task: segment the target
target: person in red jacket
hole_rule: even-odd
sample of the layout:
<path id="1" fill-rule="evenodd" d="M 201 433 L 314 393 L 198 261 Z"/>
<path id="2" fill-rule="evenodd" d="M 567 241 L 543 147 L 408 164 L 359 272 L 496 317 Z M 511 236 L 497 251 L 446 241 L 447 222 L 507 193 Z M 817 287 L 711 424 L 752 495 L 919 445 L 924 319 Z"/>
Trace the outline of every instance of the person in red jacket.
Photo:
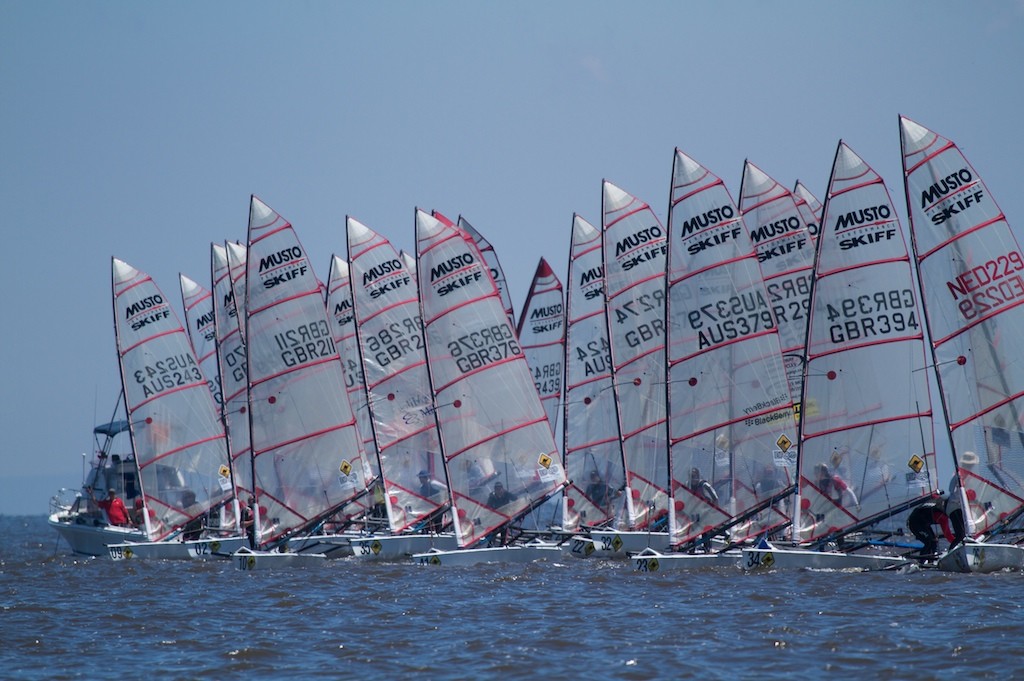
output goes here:
<path id="1" fill-rule="evenodd" d="M 107 499 L 97 501 L 92 495 L 92 490 L 89 489 L 90 495 L 95 503 L 106 512 L 108 520 L 111 525 L 122 526 L 131 526 L 129 513 L 123 501 L 117 496 L 115 488 L 109 488 Z"/>

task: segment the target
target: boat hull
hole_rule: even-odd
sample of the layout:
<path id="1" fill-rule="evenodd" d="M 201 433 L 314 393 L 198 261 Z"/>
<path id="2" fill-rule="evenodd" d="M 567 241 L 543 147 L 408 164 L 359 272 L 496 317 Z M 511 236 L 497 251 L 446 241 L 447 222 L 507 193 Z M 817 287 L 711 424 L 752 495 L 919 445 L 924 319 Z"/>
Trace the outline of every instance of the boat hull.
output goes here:
<path id="1" fill-rule="evenodd" d="M 319 553 L 302 553 L 253 551 L 247 548 L 242 548 L 230 556 L 237 570 L 245 571 L 259 571 L 286 568 L 321 566 L 326 564 L 327 558 L 325 554 Z"/>
<path id="2" fill-rule="evenodd" d="M 243 537 L 227 537 L 185 541 L 143 542 L 129 542 L 107 545 L 108 555 L 113 560 L 200 560 L 228 558 L 239 549 L 246 545 L 247 539 Z"/>
<path id="3" fill-rule="evenodd" d="M 451 551 L 435 550 L 412 555 L 414 562 L 423 565 L 468 566 L 486 563 L 527 563 L 539 560 L 558 560 L 563 554 L 563 548 L 553 544 L 529 544 L 508 546 L 449 550 Z"/>
<path id="4" fill-rule="evenodd" d="M 742 554 L 740 564 L 743 569 L 748 571 L 790 569 L 867 570 L 877 570 L 894 569 L 911 563 L 907 559 L 897 556 L 816 551 L 796 549 L 760 548 L 744 548 Z"/>
<path id="5" fill-rule="evenodd" d="M 570 543 L 570 553 L 576 557 L 587 558 L 624 559 L 650 548 L 660 552 L 666 552 L 669 546 L 669 538 L 668 533 L 607 530 L 593 530 L 590 535 L 589 539 L 593 544 L 592 548 L 586 546 L 587 537 L 580 537 L 578 544 L 572 543 L 578 541 L 575 536 Z"/>
<path id="6" fill-rule="evenodd" d="M 647 573 L 718 568 L 737 568 L 742 558 L 742 552 L 738 550 L 733 550 L 717 553 L 698 553 L 694 554 L 674 553 L 664 553 L 649 549 L 630 557 L 635 571 Z"/>
<path id="7" fill-rule="evenodd" d="M 346 557 L 352 555 L 351 540 L 362 535 L 354 534 L 341 534 L 313 535 L 306 537 L 290 539 L 287 543 L 287 552 L 301 554 L 322 554 L 331 559 Z"/>
<path id="8" fill-rule="evenodd" d="M 1024 547 L 1011 544 L 962 543 L 940 557 L 936 564 L 937 569 L 948 572 L 977 573 L 989 573 L 1006 570 L 1024 571 Z"/>
<path id="9" fill-rule="evenodd" d="M 92 524 L 79 516 L 56 513 L 49 517 L 48 522 L 68 544 L 73 552 L 77 554 L 101 557 L 109 555 L 108 546 L 112 544 L 119 544 L 127 542 L 146 542 L 147 538 L 144 533 L 134 528 Z"/>
<path id="10" fill-rule="evenodd" d="M 400 561 L 407 560 L 410 556 L 429 552 L 433 549 L 438 549 L 444 551 L 452 551 L 458 548 L 457 540 L 453 534 L 428 535 L 403 535 L 365 536 L 351 539 L 352 554 L 359 560 L 366 561 Z"/>

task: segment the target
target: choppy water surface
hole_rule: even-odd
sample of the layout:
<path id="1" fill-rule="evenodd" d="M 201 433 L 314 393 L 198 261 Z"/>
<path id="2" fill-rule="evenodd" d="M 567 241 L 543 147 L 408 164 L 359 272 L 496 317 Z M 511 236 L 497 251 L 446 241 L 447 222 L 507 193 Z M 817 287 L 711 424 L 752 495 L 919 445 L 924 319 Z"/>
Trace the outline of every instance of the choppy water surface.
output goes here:
<path id="1" fill-rule="evenodd" d="M 407 565 L 367 565 L 348 559 L 328 561 L 323 567 L 242 573 L 230 562 L 120 562 L 71 556 L 42 517 L 0 516 L 0 677 L 41 679 L 145 677 L 173 678 L 306 678 L 310 676 L 450 679 L 473 678 L 759 678 L 816 678 L 828 673 L 860 678 L 948 678 L 961 672 L 975 678 L 1005 678 L 1022 673 L 1024 574 L 989 575 L 796 572 L 745 574 L 738 569 L 662 574 L 636 574 L 626 562 L 577 561 L 468 568 Z"/>

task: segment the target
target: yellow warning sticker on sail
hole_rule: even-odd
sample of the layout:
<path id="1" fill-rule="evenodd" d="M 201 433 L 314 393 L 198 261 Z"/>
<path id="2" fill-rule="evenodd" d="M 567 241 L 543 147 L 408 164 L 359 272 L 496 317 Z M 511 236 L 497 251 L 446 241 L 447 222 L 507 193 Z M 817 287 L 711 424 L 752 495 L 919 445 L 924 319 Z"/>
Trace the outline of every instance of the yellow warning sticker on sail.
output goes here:
<path id="1" fill-rule="evenodd" d="M 924 460 L 920 457 L 918 455 L 914 454 L 908 462 L 908 466 L 916 473 L 920 473 L 923 468 L 925 464 Z"/>
<path id="2" fill-rule="evenodd" d="M 221 465 L 219 469 L 219 475 L 224 478 L 229 477 L 230 473 L 229 468 L 225 465 Z"/>
<path id="3" fill-rule="evenodd" d="M 542 453 L 538 460 L 539 465 L 546 469 L 550 467 L 553 461 L 549 455 Z"/>
<path id="4" fill-rule="evenodd" d="M 776 445 L 781 449 L 783 453 L 787 452 L 792 445 L 792 441 L 783 433 L 776 441 Z"/>
<path id="5" fill-rule="evenodd" d="M 346 460 L 343 460 L 339 467 L 341 473 L 347 476 L 352 472 L 352 466 L 350 462 Z"/>

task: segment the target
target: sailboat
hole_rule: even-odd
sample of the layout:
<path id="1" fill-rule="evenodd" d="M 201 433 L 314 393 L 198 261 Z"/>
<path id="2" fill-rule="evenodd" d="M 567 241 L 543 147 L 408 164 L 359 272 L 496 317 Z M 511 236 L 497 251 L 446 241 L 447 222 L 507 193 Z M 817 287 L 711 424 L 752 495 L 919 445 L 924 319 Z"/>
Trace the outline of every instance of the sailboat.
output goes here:
<path id="1" fill-rule="evenodd" d="M 812 285 L 799 446 L 800 490 L 794 540 L 805 550 L 789 550 L 776 547 L 744 550 L 744 567 L 776 567 L 885 568 L 905 563 L 898 549 L 908 547 L 903 536 L 908 510 L 929 499 L 936 489 L 936 460 L 923 324 L 917 285 L 904 234 L 882 178 L 842 140 L 836 152 L 826 198 Z M 892 374 L 896 367 L 903 371 L 895 381 Z"/>
<path id="2" fill-rule="evenodd" d="M 562 284 L 546 260 L 541 256 L 520 316 L 517 331 L 521 347 L 533 374 L 535 386 L 539 395 L 552 431 L 556 432 L 558 410 L 562 391 L 563 366 L 565 338 L 565 313 Z"/>
<path id="3" fill-rule="evenodd" d="M 232 270 L 241 272 L 243 282 L 245 250 L 232 242 L 224 245 L 211 244 L 211 269 L 213 288 L 213 307 L 217 344 L 217 356 L 222 395 L 222 417 L 231 458 L 237 499 L 246 504 L 252 495 L 252 468 L 249 435 L 247 365 L 239 313 L 244 309 L 238 306 L 239 299 L 231 276 Z"/>
<path id="4" fill-rule="evenodd" d="M 346 220 L 354 318 L 358 338 L 357 355 L 363 370 L 367 400 L 379 460 L 388 532 L 350 540 L 355 556 L 371 559 L 398 559 L 436 547 L 449 549 L 456 548 L 454 534 L 441 535 L 449 502 L 444 463 L 441 456 L 437 424 L 434 417 L 416 281 L 388 239 L 351 217 Z"/>
<path id="5" fill-rule="evenodd" d="M 798 179 L 794 186 L 792 193 L 797 207 L 812 239 L 817 239 L 820 229 L 823 210 L 823 206 L 813 193 Z"/>
<path id="6" fill-rule="evenodd" d="M 1018 241 L 980 176 L 952 141 L 903 116 L 899 117 L 906 197 L 915 261 L 922 288 L 923 306 L 944 413 L 949 446 L 955 458 L 956 473 L 948 491 L 957 496 L 965 513 L 967 540 L 937 561 L 942 570 L 981 572 L 1024 567 L 1024 549 L 1012 543 L 998 544 L 993 539 L 1021 536 L 1020 520 L 1024 511 L 1024 372 L 1016 345 L 1024 332 L 1024 261 Z"/>
<path id="7" fill-rule="evenodd" d="M 233 498 L 229 458 L 219 412 L 183 325 L 154 281 L 146 274 L 116 258 L 111 259 L 116 341 L 128 431 L 131 437 L 136 475 L 107 480 L 111 497 L 130 501 L 136 513 L 115 530 L 112 522 L 80 523 L 89 514 L 51 518 L 51 523 L 77 552 L 100 555 L 97 545 L 110 544 L 105 553 L 116 559 L 141 557 L 190 558 L 231 550 L 241 545 L 241 538 L 225 539 L 223 548 L 220 539 L 200 539 L 206 514 Z M 92 488 L 85 491 L 94 502 Z M 124 472 L 124 460 L 118 467 Z"/>
<path id="8" fill-rule="evenodd" d="M 594 530 L 590 535 L 600 546 L 610 546 L 617 555 L 633 553 L 648 547 L 661 551 L 668 546 L 669 496 L 668 451 L 665 399 L 665 267 L 668 248 L 665 232 L 649 205 L 610 182 L 604 180 L 602 190 L 603 269 L 608 333 L 617 418 L 626 475 L 625 501 L 622 521 L 626 530 L 606 529 Z"/>
<path id="9" fill-rule="evenodd" d="M 802 408 L 803 358 L 814 251 L 814 239 L 791 192 L 748 160 L 744 164 L 740 191 L 739 208 L 750 230 L 778 328 L 791 394 L 798 419 Z"/>
<path id="10" fill-rule="evenodd" d="M 561 550 L 553 545 L 507 544 L 515 540 L 516 522 L 559 492 L 566 483 L 565 471 L 523 353 L 483 256 L 468 233 L 419 209 L 416 214 L 417 272 L 431 389 L 451 496 L 453 527 L 460 549 L 449 551 L 438 550 L 414 555 L 414 561 L 432 564 L 470 564 L 485 561 L 519 561 L 560 554 Z M 493 538 L 498 546 L 481 546 Z"/>
<path id="11" fill-rule="evenodd" d="M 327 288 L 326 304 L 335 342 L 342 364 L 350 405 L 355 416 L 363 453 L 370 468 L 371 480 L 380 480 L 380 468 L 366 391 L 364 373 L 360 359 L 350 280 L 350 268 L 348 262 L 335 254 L 331 259 Z M 334 516 L 344 525 L 359 524 L 364 529 L 370 529 L 387 522 L 386 512 L 383 508 L 383 487 L 374 483 L 372 495 L 356 498 Z"/>
<path id="12" fill-rule="evenodd" d="M 499 259 L 495 250 L 490 242 L 460 214 L 457 223 L 458 228 L 471 236 L 475 244 L 480 251 L 488 267 L 490 275 L 496 286 L 504 309 L 513 328 L 516 328 L 515 316 L 507 281 Z M 447 221 L 443 216 L 438 216 L 435 211 L 435 217 Z"/>
<path id="13" fill-rule="evenodd" d="M 310 532 L 345 504 L 365 493 L 370 471 L 363 457 L 360 437 L 345 386 L 345 378 L 328 319 L 320 284 L 291 224 L 254 195 L 250 205 L 245 284 L 245 343 L 247 354 L 250 429 L 255 497 L 255 539 L 258 548 L 286 548 L 288 540 Z M 248 552 L 237 560 L 241 569 L 259 569 L 262 563 L 285 562 L 268 558 L 274 553 Z"/>
<path id="14" fill-rule="evenodd" d="M 666 555 L 647 550 L 634 558 L 636 569 L 643 571 L 717 564 L 736 565 L 738 552 L 711 552 L 711 538 L 720 534 L 735 544 L 785 528 L 788 523 L 788 501 L 796 486 L 795 450 L 796 426 L 779 340 L 779 332 L 747 227 L 722 180 L 682 151 L 675 149 L 669 223 L 667 346 L 667 390 L 669 449 L 672 495 L 669 524 L 672 548 L 681 553 Z M 702 546 L 706 553 L 693 553 Z"/>
<path id="15" fill-rule="evenodd" d="M 614 523 L 624 502 L 625 475 L 614 399 L 604 298 L 604 282 L 601 232 L 579 215 L 574 215 L 567 281 L 566 303 L 565 388 L 563 423 L 563 442 L 564 460 L 570 484 L 566 489 L 563 512 L 563 530 L 583 532 L 570 540 L 570 555 L 582 558 L 612 554 L 614 536 L 608 536 L 609 545 L 597 545 L 589 533 L 590 528 L 600 528 Z"/>

